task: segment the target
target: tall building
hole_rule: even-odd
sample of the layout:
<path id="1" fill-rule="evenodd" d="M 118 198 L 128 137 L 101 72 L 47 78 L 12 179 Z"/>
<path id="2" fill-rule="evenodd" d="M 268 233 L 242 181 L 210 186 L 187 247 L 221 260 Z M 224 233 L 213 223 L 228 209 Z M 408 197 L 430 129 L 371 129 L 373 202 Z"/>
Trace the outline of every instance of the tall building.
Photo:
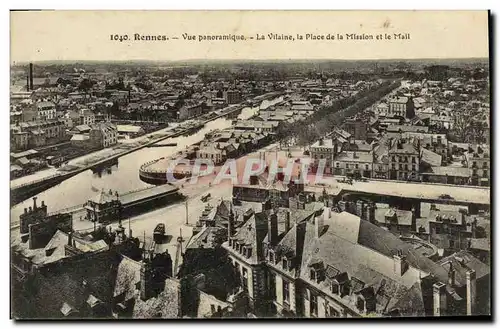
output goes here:
<path id="1" fill-rule="evenodd" d="M 397 97 L 389 100 L 389 109 L 388 114 L 391 116 L 398 116 L 406 118 L 411 119 L 415 116 L 415 108 L 412 97 Z"/>
<path id="2" fill-rule="evenodd" d="M 418 139 L 412 139 L 397 138 L 391 140 L 388 153 L 389 165 L 389 179 L 398 180 L 406 180 L 410 179 L 415 180 L 419 179 L 420 149 L 420 144 Z"/>
<path id="3" fill-rule="evenodd" d="M 109 122 L 102 122 L 100 123 L 96 123 L 91 125 L 91 129 L 89 134 L 91 143 L 98 146 L 105 148 L 117 144 L 117 129 L 115 125 Z"/>
<path id="4" fill-rule="evenodd" d="M 262 315 L 270 312 L 285 317 L 325 318 L 330 317 L 442 316 L 446 315 L 489 314 L 489 294 L 477 294 L 489 287 L 489 271 L 487 266 L 469 254 L 466 258 L 453 255 L 447 260 L 436 262 L 428 258 L 425 252 L 416 250 L 413 245 L 403 241 L 396 235 L 368 221 L 346 212 L 333 213 L 327 208 L 319 208 L 307 213 L 296 212 L 281 221 L 275 210 L 265 210 L 251 218 L 223 245 L 241 275 L 241 281 L 257 315 Z"/>

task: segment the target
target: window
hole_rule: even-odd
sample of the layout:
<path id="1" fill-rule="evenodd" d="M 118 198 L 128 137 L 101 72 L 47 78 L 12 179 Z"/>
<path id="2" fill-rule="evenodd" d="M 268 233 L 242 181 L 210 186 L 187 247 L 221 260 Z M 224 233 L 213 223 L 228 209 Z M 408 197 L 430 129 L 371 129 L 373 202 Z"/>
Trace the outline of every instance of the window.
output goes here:
<path id="1" fill-rule="evenodd" d="M 269 259 L 271 263 L 274 263 L 274 258 L 275 254 L 274 256 L 274 252 L 275 251 L 271 250 L 269 252 Z"/>
<path id="2" fill-rule="evenodd" d="M 365 170 L 369 170 L 369 166 L 367 163 L 365 166 Z"/>
<path id="3" fill-rule="evenodd" d="M 247 256 L 249 259 L 252 255 L 252 248 L 251 247 L 247 247 Z"/>
<path id="4" fill-rule="evenodd" d="M 435 233 L 437 234 L 441 234 L 441 227 L 440 226 L 436 226 L 435 229 Z"/>
<path id="5" fill-rule="evenodd" d="M 283 269 L 288 269 L 288 261 L 286 257 L 283 257 L 282 260 L 282 265 Z"/>
<path id="6" fill-rule="evenodd" d="M 356 163 L 355 165 L 355 169 L 358 169 L 359 168 L 359 164 Z"/>
<path id="7" fill-rule="evenodd" d="M 395 162 L 396 160 L 395 156 L 392 156 L 392 162 Z"/>
<path id="8" fill-rule="evenodd" d="M 488 163 L 487 162 L 483 162 L 483 166 L 481 166 L 485 169 L 488 168 Z"/>
<path id="9" fill-rule="evenodd" d="M 311 293 L 310 300 L 310 312 L 311 316 L 317 316 L 318 312 L 317 298 L 318 297 L 312 294 Z"/>
<path id="10" fill-rule="evenodd" d="M 403 165 L 401 164 L 399 164 L 399 170 L 403 170 Z"/>
<path id="11" fill-rule="evenodd" d="M 329 309 L 329 317 L 340 317 L 340 312 L 337 311 L 337 310 L 330 306 Z"/>
<path id="12" fill-rule="evenodd" d="M 395 170 L 396 168 L 396 166 L 393 162 L 392 167 L 392 169 Z"/>
<path id="13" fill-rule="evenodd" d="M 248 282 L 248 273 L 247 269 L 243 267 L 242 270 L 241 283 L 244 290 L 245 291 L 247 291 L 248 287 L 247 288 Z"/>
<path id="14" fill-rule="evenodd" d="M 289 282 L 285 280 L 283 280 L 283 299 L 284 303 L 289 303 L 290 301 L 289 286 Z"/>
<path id="15" fill-rule="evenodd" d="M 338 161 L 336 164 L 337 169 L 338 168 L 340 168 L 340 164 Z"/>
<path id="16" fill-rule="evenodd" d="M 404 158 L 404 162 L 408 162 L 408 158 L 406 155 Z"/>
<path id="17" fill-rule="evenodd" d="M 486 178 L 488 175 L 488 171 L 487 170 L 483 170 L 483 178 Z"/>
<path id="18" fill-rule="evenodd" d="M 416 171 L 416 166 L 414 163 L 412 166 L 412 171 Z"/>
<path id="19" fill-rule="evenodd" d="M 408 169 L 408 165 L 406 164 L 405 163 L 404 167 L 407 172 Z"/>

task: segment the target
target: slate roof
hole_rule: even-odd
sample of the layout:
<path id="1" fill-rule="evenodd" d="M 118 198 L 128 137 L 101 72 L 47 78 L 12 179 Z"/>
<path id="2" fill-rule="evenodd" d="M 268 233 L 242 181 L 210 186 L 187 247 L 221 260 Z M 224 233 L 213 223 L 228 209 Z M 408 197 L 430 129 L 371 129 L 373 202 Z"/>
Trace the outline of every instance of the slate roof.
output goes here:
<path id="1" fill-rule="evenodd" d="M 452 266 L 455 271 L 455 278 L 458 283 L 462 286 L 466 286 L 466 272 L 473 269 L 476 273 L 476 279 L 479 279 L 485 276 L 490 274 L 490 269 L 488 265 L 482 262 L 471 254 L 464 250 L 462 250 L 440 260 L 438 263 L 448 270 Z"/>
<path id="2" fill-rule="evenodd" d="M 180 281 L 170 278 L 165 280 L 165 285 L 163 291 L 156 297 L 150 298 L 145 301 L 139 298 L 138 294 L 136 295 L 132 318 L 140 319 L 163 318 L 177 318 L 181 316 L 179 307 L 180 301 Z"/>
<path id="3" fill-rule="evenodd" d="M 217 246 L 219 246 L 226 240 L 227 234 L 227 230 L 223 228 L 217 227 L 204 227 L 198 234 L 192 237 L 187 246 L 186 249 L 205 248 L 203 249 L 214 248 Z"/>
<path id="4" fill-rule="evenodd" d="M 119 296 L 123 296 L 124 300 L 126 301 L 134 297 L 135 297 L 135 293 L 136 287 L 140 282 L 140 275 L 141 263 L 133 260 L 125 256 L 124 255 L 118 266 L 115 283 L 115 286 L 113 296 L 115 297 Z"/>
<path id="5" fill-rule="evenodd" d="M 425 257 L 413 252 L 413 246 L 404 242 L 391 233 L 367 221 L 361 220 L 356 216 L 344 212 L 339 214 L 334 213 L 331 219 L 325 220 L 326 230 L 319 238 L 316 237 L 314 224 L 308 222 L 304 223 L 305 227 L 302 260 L 300 270 L 300 278 L 328 294 L 331 293 L 329 280 L 340 275 L 347 275 L 358 289 L 364 289 L 371 286 L 376 295 L 377 311 L 384 313 L 397 308 L 404 314 L 418 315 L 424 312 L 423 301 L 420 283 L 421 277 L 425 277 L 429 274 L 441 282 L 447 282 L 448 274 L 445 268 Z M 328 279 L 319 283 L 310 280 L 309 273 L 309 265 L 322 260 Z M 403 275 L 395 274 L 393 256 L 401 251 L 406 258 L 410 267 Z M 351 307 L 355 310 L 355 299 L 353 295 L 349 295 L 342 297 L 332 294 L 331 298 L 340 299 L 343 304 Z"/>

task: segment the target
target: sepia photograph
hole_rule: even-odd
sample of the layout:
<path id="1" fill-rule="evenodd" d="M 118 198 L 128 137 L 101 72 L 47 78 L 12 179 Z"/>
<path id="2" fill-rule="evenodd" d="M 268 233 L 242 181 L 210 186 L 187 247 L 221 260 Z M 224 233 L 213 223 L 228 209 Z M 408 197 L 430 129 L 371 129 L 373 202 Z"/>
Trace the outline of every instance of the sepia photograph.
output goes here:
<path id="1" fill-rule="evenodd" d="M 138 11 L 19 10 L 10 12 L 10 318 L 14 320 L 265 319 L 406 319 L 458 317 L 491 320 L 491 133 L 490 15 L 488 11 Z"/>

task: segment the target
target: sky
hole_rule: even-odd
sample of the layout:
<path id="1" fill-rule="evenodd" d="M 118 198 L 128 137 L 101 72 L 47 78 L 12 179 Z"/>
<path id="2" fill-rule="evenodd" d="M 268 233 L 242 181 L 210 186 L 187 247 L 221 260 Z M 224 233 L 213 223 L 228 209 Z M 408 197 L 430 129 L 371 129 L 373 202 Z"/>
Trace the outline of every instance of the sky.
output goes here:
<path id="1" fill-rule="evenodd" d="M 344 60 L 380 59 L 459 58 L 488 58 L 488 11 L 482 11 L 20 11 L 11 13 L 11 63 L 32 61 L 73 60 L 173 60 L 206 59 L 321 59 Z M 199 35 L 245 35 L 248 41 L 199 41 Z M 297 33 L 305 38 L 307 34 L 329 36 L 334 36 L 335 40 L 298 40 Z M 134 40 L 136 34 L 141 35 L 164 36 L 170 40 L 151 41 Z M 373 35 L 373 40 L 347 40 L 347 34 Z M 270 33 L 290 35 L 295 41 L 268 39 Z M 112 35 L 127 36 L 127 41 L 112 40 Z M 394 34 L 409 35 L 410 39 L 396 39 Z M 195 40 L 183 40 L 183 33 L 194 36 Z M 257 40 L 257 35 L 264 36 L 267 40 Z M 343 40 L 338 39 L 338 34 L 344 36 Z"/>

